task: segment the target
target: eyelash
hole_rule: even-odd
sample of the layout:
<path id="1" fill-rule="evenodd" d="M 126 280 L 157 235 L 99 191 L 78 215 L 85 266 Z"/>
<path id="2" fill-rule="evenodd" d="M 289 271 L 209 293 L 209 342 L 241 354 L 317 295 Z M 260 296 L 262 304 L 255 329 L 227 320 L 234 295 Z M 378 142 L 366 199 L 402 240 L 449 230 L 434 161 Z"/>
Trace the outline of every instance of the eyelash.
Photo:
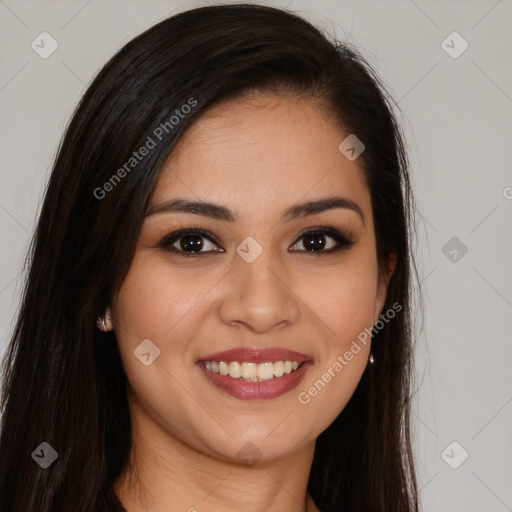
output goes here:
<path id="1" fill-rule="evenodd" d="M 315 255 L 319 255 L 332 254 L 347 249 L 355 243 L 353 236 L 350 232 L 342 233 L 335 229 L 325 226 L 318 226 L 309 228 L 302 232 L 292 245 L 295 245 L 304 237 L 312 234 L 325 235 L 334 239 L 338 245 L 325 251 L 295 250 L 291 252 L 307 253 Z M 164 237 L 158 244 L 161 248 L 186 258 L 197 257 L 215 252 L 224 252 L 221 251 L 187 252 L 173 247 L 172 244 L 181 238 L 190 235 L 195 235 L 204 237 L 219 247 L 220 245 L 212 235 L 197 226 L 192 227 L 174 232 Z"/>

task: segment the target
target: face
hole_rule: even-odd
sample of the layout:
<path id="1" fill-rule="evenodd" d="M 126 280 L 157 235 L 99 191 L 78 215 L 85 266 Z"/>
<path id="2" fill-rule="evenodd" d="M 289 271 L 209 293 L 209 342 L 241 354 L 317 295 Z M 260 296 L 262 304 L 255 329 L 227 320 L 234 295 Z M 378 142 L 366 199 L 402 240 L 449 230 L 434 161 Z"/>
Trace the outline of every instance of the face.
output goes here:
<path id="1" fill-rule="evenodd" d="M 256 96 L 219 105 L 203 115 L 186 133 L 164 167 L 152 195 L 150 211 L 143 224 L 132 265 L 112 305 L 112 319 L 128 381 L 132 414 L 174 442 L 216 458 L 240 460 L 247 455 L 267 460 L 287 456 L 311 443 L 339 414 L 354 391 L 367 364 L 370 346 L 357 341 L 358 336 L 377 321 L 384 303 L 389 272 L 379 280 L 370 195 L 358 160 L 350 161 L 337 148 L 348 135 L 312 102 L 265 96 Z M 215 204 L 218 208 L 177 208 L 176 199 Z M 291 208 L 318 201 L 317 208 Z M 338 198 L 329 205 L 319 202 L 328 198 Z"/>

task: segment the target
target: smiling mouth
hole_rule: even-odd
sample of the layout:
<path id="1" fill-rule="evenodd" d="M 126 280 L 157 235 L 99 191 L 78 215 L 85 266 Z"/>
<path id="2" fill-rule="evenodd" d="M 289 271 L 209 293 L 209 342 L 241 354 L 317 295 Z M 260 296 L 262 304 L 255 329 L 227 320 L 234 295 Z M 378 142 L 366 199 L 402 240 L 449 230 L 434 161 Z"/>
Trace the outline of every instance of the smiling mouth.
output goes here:
<path id="1" fill-rule="evenodd" d="M 204 367 L 210 372 L 247 382 L 258 382 L 281 378 L 285 375 L 293 373 L 301 367 L 304 362 L 291 361 L 286 361 L 265 362 L 261 363 L 245 362 L 230 361 L 232 362 L 216 361 L 203 361 Z"/>
<path id="2" fill-rule="evenodd" d="M 310 359 L 302 362 L 292 361 L 281 361 L 257 363 L 232 361 L 228 363 L 220 361 L 209 360 L 201 360 L 197 365 L 209 382 L 222 391 L 238 399 L 245 400 L 263 400 L 276 398 L 290 391 L 297 386 L 304 377 L 309 367 L 313 364 Z"/>
<path id="3" fill-rule="evenodd" d="M 208 382 L 218 389 L 238 399 L 245 400 L 263 400 L 276 398 L 290 391 L 297 386 L 313 363 L 312 356 L 287 349 L 278 347 L 240 347 L 232 349 L 203 355 L 195 362 Z"/>

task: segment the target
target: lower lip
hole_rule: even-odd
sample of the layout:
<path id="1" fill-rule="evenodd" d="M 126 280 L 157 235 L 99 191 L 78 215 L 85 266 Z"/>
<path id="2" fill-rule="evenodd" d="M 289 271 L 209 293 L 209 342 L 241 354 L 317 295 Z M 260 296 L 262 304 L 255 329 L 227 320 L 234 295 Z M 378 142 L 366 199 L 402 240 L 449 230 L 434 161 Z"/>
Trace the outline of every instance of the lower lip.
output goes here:
<path id="1" fill-rule="evenodd" d="M 197 364 L 209 380 L 213 384 L 220 389 L 239 399 L 248 400 L 258 400 L 275 398 L 289 391 L 298 385 L 308 368 L 312 365 L 312 361 L 305 361 L 297 370 L 278 378 L 255 382 L 249 382 L 245 381 L 241 378 L 235 379 L 206 369 L 203 362 Z"/>

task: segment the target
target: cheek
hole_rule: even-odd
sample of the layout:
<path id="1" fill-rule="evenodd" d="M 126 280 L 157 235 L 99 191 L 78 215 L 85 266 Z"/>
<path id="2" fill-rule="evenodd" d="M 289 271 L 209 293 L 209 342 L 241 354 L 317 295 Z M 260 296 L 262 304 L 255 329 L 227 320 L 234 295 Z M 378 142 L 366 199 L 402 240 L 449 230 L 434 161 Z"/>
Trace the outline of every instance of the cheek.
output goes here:
<path id="1" fill-rule="evenodd" d="M 179 394 L 180 386 L 174 377 L 181 383 L 191 378 L 190 369 L 195 362 L 194 356 L 197 341 L 204 341 L 205 336 L 201 334 L 201 327 L 212 310 L 211 298 L 209 294 L 225 273 L 225 269 L 221 268 L 207 272 L 199 264 L 195 269 L 193 264 L 180 265 L 175 262 L 171 264 L 166 258 L 148 251 L 140 250 L 135 255 L 133 262 L 112 306 L 113 321 L 123 367 L 132 387 L 139 396 L 150 402 L 154 401 L 153 406 L 158 409 L 158 397 L 172 389 Z M 139 348 L 144 341 L 158 355 L 147 367 L 137 355 L 147 353 L 146 349 Z M 152 360 L 152 354 L 148 357 Z"/>
<path id="2" fill-rule="evenodd" d="M 333 421 L 349 400 L 357 386 L 367 364 L 370 350 L 370 333 L 374 320 L 377 286 L 377 266 L 371 250 L 365 247 L 365 251 L 355 251 L 341 263 L 332 267 L 325 274 L 316 275 L 314 279 L 304 278 L 300 280 L 301 286 L 298 291 L 298 295 L 305 298 L 305 303 L 312 312 L 318 326 L 318 345 L 319 359 L 316 366 L 307 380 L 303 383 L 298 391 L 298 402 L 314 417 L 312 430 L 324 429 Z"/>
<path id="3" fill-rule="evenodd" d="M 370 330 L 373 325 L 376 287 L 376 274 L 360 266 L 358 272 L 355 265 L 350 271 L 341 269 L 315 282 L 319 284 L 307 295 L 307 303 L 320 322 L 316 322 L 319 330 L 318 339 L 318 358 L 317 363 L 308 377 L 297 391 L 297 399 L 305 419 L 304 424 L 311 422 L 310 428 L 312 432 L 322 431 L 330 425 L 347 404 L 355 390 L 367 365 L 370 349 Z"/>
<path id="4" fill-rule="evenodd" d="M 170 273 L 157 260 L 149 264 L 143 251 L 136 253 L 129 271 L 119 290 L 112 307 L 113 322 L 121 358 L 125 372 L 136 394 L 150 399 L 154 393 L 170 377 L 163 373 L 169 359 L 174 359 L 178 364 L 181 360 L 180 353 L 180 338 L 174 336 L 174 328 L 193 306 L 193 297 L 179 281 L 166 274 Z M 173 343 L 165 343 L 168 339 L 173 339 Z"/>
<path id="5" fill-rule="evenodd" d="M 350 344 L 364 328 L 373 326 L 377 288 L 377 274 L 376 265 L 372 258 L 366 255 L 355 253 L 338 265 L 330 267 L 327 272 L 316 274 L 312 277 L 305 273 L 296 280 L 297 287 L 293 289 L 319 321 L 318 328 L 341 350 L 345 344 Z"/>
<path id="6" fill-rule="evenodd" d="M 197 327 L 197 313 L 201 309 L 197 306 L 215 281 L 198 272 L 185 272 L 181 269 L 172 267 L 166 262 L 140 251 L 136 253 L 130 269 L 120 289 L 112 306 L 113 321 L 122 364 L 133 392 L 132 398 L 160 422 L 171 429 L 187 431 L 185 418 L 197 416 L 202 410 L 197 411 L 197 404 L 184 393 L 180 383 L 191 377 L 187 368 L 189 362 L 187 349 Z M 149 352 L 149 358 L 141 355 Z M 201 421 L 208 420 L 201 417 Z"/>
<path id="7" fill-rule="evenodd" d="M 181 269 L 172 267 L 163 261 L 147 257 L 142 251 L 137 253 L 130 269 L 117 295 L 113 312 L 116 331 L 120 337 L 134 341 L 147 338 L 162 340 L 172 336 L 172 331 L 203 297 L 212 279 L 199 272 L 185 272 Z"/>

